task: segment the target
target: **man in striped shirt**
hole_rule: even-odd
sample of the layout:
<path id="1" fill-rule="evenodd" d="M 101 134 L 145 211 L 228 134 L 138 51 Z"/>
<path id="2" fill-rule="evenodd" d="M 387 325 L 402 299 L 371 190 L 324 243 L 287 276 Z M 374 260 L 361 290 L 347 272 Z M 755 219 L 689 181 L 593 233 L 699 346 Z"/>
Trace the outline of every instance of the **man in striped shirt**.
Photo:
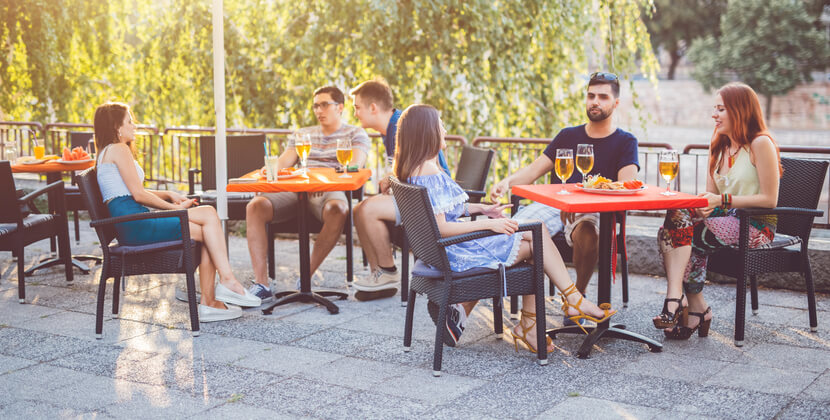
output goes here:
<path id="1" fill-rule="evenodd" d="M 341 90 L 334 86 L 325 86 L 314 91 L 312 108 L 320 125 L 300 129 L 298 134 L 310 134 L 312 145 L 307 161 L 307 167 L 327 167 L 336 168 L 340 166 L 336 158 L 337 140 L 343 138 L 351 139 L 353 155 L 350 165 L 364 166 L 370 146 L 369 138 L 364 129 L 341 122 L 345 98 Z M 267 275 L 267 243 L 269 239 L 265 230 L 266 223 L 280 222 L 293 218 L 298 199 L 297 193 L 287 192 L 261 194 L 249 202 L 246 211 L 247 237 L 249 251 L 255 276 L 255 282 L 249 290 L 265 302 L 273 299 L 273 294 L 269 287 Z M 316 240 L 310 257 L 310 273 L 314 273 L 335 245 L 348 216 L 348 205 L 346 195 L 341 191 L 309 194 L 308 208 L 299 211 L 308 211 L 324 224 Z M 292 138 L 279 158 L 278 169 L 287 168 L 298 164 L 299 158 Z"/>

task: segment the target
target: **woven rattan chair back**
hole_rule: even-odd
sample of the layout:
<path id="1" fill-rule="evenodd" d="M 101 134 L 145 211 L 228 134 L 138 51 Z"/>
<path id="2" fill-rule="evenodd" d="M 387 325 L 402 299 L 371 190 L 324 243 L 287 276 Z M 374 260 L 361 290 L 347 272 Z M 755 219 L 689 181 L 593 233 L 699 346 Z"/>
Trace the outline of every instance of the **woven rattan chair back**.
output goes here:
<path id="1" fill-rule="evenodd" d="M 441 238 L 429 198 L 427 190 L 423 187 L 400 182 L 397 178 L 392 177 L 392 188 L 396 202 L 401 214 L 401 219 L 410 247 L 416 258 L 441 271 L 450 271 L 448 260 L 444 250 L 436 245 Z"/>
<path id="2" fill-rule="evenodd" d="M 786 158 L 782 158 L 781 161 L 784 171 L 780 181 L 778 207 L 788 207 L 812 209 L 817 209 L 828 166 L 829 161 Z M 779 215 L 776 231 L 782 233 L 794 236 L 804 237 L 810 230 L 810 220 L 803 217 Z"/>
<path id="3" fill-rule="evenodd" d="M 264 165 L 264 149 L 263 145 L 266 139 L 264 134 L 255 134 L 251 135 L 243 135 L 227 136 L 227 178 L 238 178 Z M 202 136 L 199 141 L 201 165 L 201 182 L 203 191 L 214 190 L 216 186 L 215 141 L 215 136 Z"/>
<path id="4" fill-rule="evenodd" d="M 491 149 L 486 149 L 469 146 L 464 146 L 457 168 L 455 176 L 455 180 L 463 189 L 467 190 L 484 191 L 488 176 L 495 152 Z M 480 201 L 477 196 L 475 202 Z"/>
<path id="5" fill-rule="evenodd" d="M 79 188 L 85 204 L 93 221 L 109 218 L 110 216 L 108 209 L 103 201 L 98 182 L 96 168 L 92 167 L 80 173 L 77 178 Z M 113 225 L 109 225 L 96 228 L 100 243 L 104 250 L 116 236 L 116 232 Z"/>
<path id="6" fill-rule="evenodd" d="M 7 203 L 17 203 L 16 189 L 11 169 L 11 165 L 9 161 L 0 161 L 0 202 Z M 21 217 L 20 208 L 16 205 L 7 205 L 0 206 L 0 223 L 17 223 Z"/>

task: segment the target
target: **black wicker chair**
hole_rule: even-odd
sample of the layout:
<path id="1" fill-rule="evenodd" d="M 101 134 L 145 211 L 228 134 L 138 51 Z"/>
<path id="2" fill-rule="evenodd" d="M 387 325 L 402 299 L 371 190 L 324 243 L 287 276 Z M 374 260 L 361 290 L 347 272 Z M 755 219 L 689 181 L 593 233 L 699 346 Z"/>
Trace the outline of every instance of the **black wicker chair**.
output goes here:
<path id="1" fill-rule="evenodd" d="M 808 252 L 808 244 L 814 218 L 823 216 L 823 211 L 817 209 L 829 161 L 782 158 L 781 162 L 785 170 L 780 181 L 778 207 L 771 209 L 738 209 L 740 224 L 739 243 L 736 247 L 720 250 L 709 257 L 707 269 L 710 271 L 736 278 L 736 303 L 734 344 L 739 347 L 743 345 L 745 328 L 746 290 L 747 276 L 750 282 L 751 300 L 753 315 L 758 312 L 757 275 L 766 273 L 799 272 L 804 276 L 806 285 L 810 327 L 812 332 L 817 331 L 817 319 L 814 286 Z M 775 214 L 778 218 L 775 238 L 771 244 L 752 249 L 748 247 L 749 217 L 764 215 Z"/>
<path id="2" fill-rule="evenodd" d="M 19 303 L 25 303 L 25 247 L 38 241 L 57 237 L 59 248 L 59 257 L 65 265 L 65 275 L 68 282 L 73 281 L 73 274 L 68 229 L 65 215 L 63 181 L 57 181 L 26 195 L 21 196 L 16 189 L 9 161 L 0 161 L 0 201 L 14 204 L 0 206 L 0 251 L 11 251 L 17 258 Z M 35 208 L 29 209 L 33 199 L 47 192 L 50 205 L 51 213 L 41 214 L 34 212 Z"/>
<path id="3" fill-rule="evenodd" d="M 187 210 L 155 211 L 111 218 L 101 195 L 97 180 L 96 169 L 92 167 L 78 175 L 78 184 L 92 220 L 90 225 L 95 228 L 103 254 L 103 260 L 98 289 L 95 332 L 97 338 L 102 339 L 103 315 L 107 278 L 114 277 L 112 314 L 119 314 L 120 281 L 131 275 L 181 273 L 186 275 L 186 280 L 191 326 L 193 336 L 199 336 L 199 327 L 194 272 L 200 261 L 200 244 L 190 238 Z M 112 244 L 116 236 L 115 223 L 164 217 L 177 217 L 181 222 L 183 240 L 162 242 L 139 246 L 131 246 Z"/>
<path id="4" fill-rule="evenodd" d="M 227 174 L 229 178 L 238 178 L 252 171 L 263 167 L 264 161 L 264 150 L 263 145 L 266 141 L 265 134 L 254 134 L 252 135 L 241 135 L 227 136 Z M 199 198 L 200 204 L 209 205 L 216 207 L 216 191 L 215 136 L 202 136 L 199 141 L 201 169 L 191 168 L 188 172 L 188 198 Z M 247 203 L 254 197 L 254 193 L 234 193 L 227 193 L 228 207 L 228 219 L 233 220 L 245 220 Z M 201 174 L 201 193 L 195 192 L 196 174 Z"/>
<path id="5" fill-rule="evenodd" d="M 464 145 L 456 171 L 455 180 L 468 194 L 470 203 L 479 203 L 486 195 L 485 188 L 495 151 L 491 149 L 487 149 Z M 402 256 L 401 261 L 401 304 L 405 304 L 407 300 L 409 284 L 409 257 L 410 248 L 404 231 L 401 227 L 395 226 L 393 222 L 386 222 L 392 244 L 400 248 Z M 364 253 L 364 266 L 367 266 Z"/>
<path id="6" fill-rule="evenodd" d="M 433 376 L 440 376 L 442 363 L 444 326 L 449 304 L 493 298 L 494 329 L 499 338 L 503 332 L 502 317 L 502 298 L 507 296 L 535 294 L 537 319 L 537 342 L 543 344 L 538 347 L 537 357 L 541 365 L 547 365 L 547 355 L 545 329 L 544 278 L 542 258 L 534 258 L 533 265 L 523 262 L 510 267 L 501 266 L 499 270 L 476 268 L 463 272 L 452 272 L 450 268 L 445 248 L 450 245 L 497 234 L 490 231 L 480 231 L 444 238 L 440 235 L 430 203 L 427 190 L 422 187 L 401 183 L 393 178 L 392 183 L 407 238 L 418 261 L 413 271 L 407 302 L 404 338 L 405 352 L 410 350 L 412 338 L 412 330 L 416 293 L 426 294 L 428 300 L 435 302 L 440 308 L 437 323 L 433 364 Z M 533 231 L 533 246 L 537 253 L 542 249 L 542 226 L 539 222 L 520 225 L 519 231 Z"/>

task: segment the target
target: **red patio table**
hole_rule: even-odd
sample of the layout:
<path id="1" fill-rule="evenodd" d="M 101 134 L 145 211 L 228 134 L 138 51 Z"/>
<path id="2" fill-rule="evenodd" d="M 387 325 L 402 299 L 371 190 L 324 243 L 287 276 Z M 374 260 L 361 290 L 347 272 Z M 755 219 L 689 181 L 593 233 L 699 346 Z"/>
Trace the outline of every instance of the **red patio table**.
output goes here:
<path id="1" fill-rule="evenodd" d="M 95 165 L 94 159 L 77 161 L 65 161 L 50 160 L 43 163 L 33 164 L 11 164 L 12 173 L 42 173 L 46 175 L 46 182 L 49 184 L 61 180 L 63 172 L 84 170 Z M 94 260 L 101 261 L 100 257 L 92 255 L 72 255 L 72 264 L 84 274 L 88 274 L 90 269 L 87 265 L 78 260 Z M 56 265 L 63 263 L 58 258 L 48 258 L 25 271 L 25 275 L 30 275 L 39 269 L 50 267 Z"/>
<path id="2" fill-rule="evenodd" d="M 293 290 L 275 293 L 277 300 L 262 312 L 270 315 L 276 306 L 292 302 L 319 303 L 328 309 L 331 314 L 339 313 L 339 308 L 325 296 L 334 296 L 344 300 L 349 294 L 335 291 L 312 291 L 310 277 L 309 234 L 307 224 L 307 214 L 308 193 L 318 192 L 339 191 L 346 191 L 350 218 L 352 217 L 352 192 L 359 189 L 367 182 L 371 175 L 371 171 L 367 169 L 361 169 L 357 172 L 350 172 L 351 178 L 341 178 L 341 174 L 330 168 L 308 168 L 309 178 L 296 177 L 270 182 L 261 177 L 258 170 L 246 174 L 242 179 L 255 179 L 257 182 L 231 183 L 225 188 L 229 192 L 295 192 L 299 193 L 298 229 L 299 233 L 300 256 L 300 291 Z M 347 275 L 351 281 L 352 269 L 350 265 Z"/>
<path id="3" fill-rule="evenodd" d="M 645 190 L 631 195 L 614 195 L 596 194 L 580 191 L 576 184 L 565 184 L 564 188 L 572 194 L 556 194 L 563 188 L 563 184 L 548 184 L 544 185 L 524 185 L 512 187 L 514 192 L 526 198 L 569 212 L 576 213 L 599 212 L 600 220 L 598 271 L 598 297 L 597 304 L 610 303 L 612 268 L 612 238 L 614 212 L 630 210 L 652 210 L 705 207 L 709 202 L 704 198 L 680 192 L 670 196 L 660 195 L 665 190 L 652 185 L 647 185 Z M 609 319 L 594 327 L 584 327 L 589 333 L 577 353 L 579 358 L 588 358 L 594 345 L 601 337 L 618 338 L 647 344 L 651 352 L 661 352 L 662 344 L 639 334 L 626 330 L 624 325 L 611 325 Z M 580 326 L 570 326 L 548 330 L 548 334 L 552 339 L 559 333 L 582 333 Z"/>

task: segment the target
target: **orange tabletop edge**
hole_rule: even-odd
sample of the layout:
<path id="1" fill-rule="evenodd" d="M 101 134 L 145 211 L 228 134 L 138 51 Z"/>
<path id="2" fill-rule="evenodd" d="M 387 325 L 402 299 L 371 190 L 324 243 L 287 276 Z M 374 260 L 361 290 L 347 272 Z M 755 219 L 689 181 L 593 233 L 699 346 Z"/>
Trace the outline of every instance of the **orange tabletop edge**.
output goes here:
<path id="1" fill-rule="evenodd" d="M 349 172 L 350 178 L 339 178 L 344 174 L 336 172 L 333 168 L 309 168 L 309 179 L 297 177 L 279 180 L 275 182 L 268 182 L 263 178 L 259 177 L 259 170 L 252 171 L 241 178 L 259 179 L 259 182 L 247 183 L 235 183 L 227 185 L 226 191 L 231 192 L 314 192 L 341 191 L 353 191 L 358 189 L 368 181 L 372 173 L 370 169 L 361 169 L 357 172 Z"/>
<path id="2" fill-rule="evenodd" d="M 566 190 L 572 193 L 567 195 L 556 194 L 563 188 L 563 184 L 538 184 L 512 186 L 513 193 L 525 198 L 551 206 L 567 212 L 577 213 L 622 211 L 627 210 L 653 210 L 706 207 L 709 203 L 705 198 L 686 193 L 679 192 L 672 196 L 665 196 L 660 194 L 666 188 L 649 185 L 640 193 L 629 195 L 609 195 L 593 194 L 579 191 L 575 184 L 564 184 Z"/>

